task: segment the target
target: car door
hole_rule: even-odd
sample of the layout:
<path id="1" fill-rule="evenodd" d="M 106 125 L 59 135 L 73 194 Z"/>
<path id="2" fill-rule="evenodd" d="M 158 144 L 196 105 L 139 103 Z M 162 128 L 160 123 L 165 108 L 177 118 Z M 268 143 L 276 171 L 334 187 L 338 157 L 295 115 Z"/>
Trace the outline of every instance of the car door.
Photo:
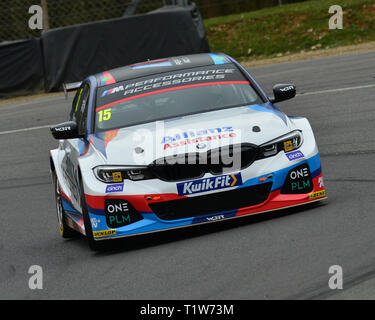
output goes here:
<path id="1" fill-rule="evenodd" d="M 76 139 L 68 139 L 63 141 L 64 156 L 62 162 L 62 167 L 66 181 L 68 185 L 70 193 L 70 197 L 73 205 L 77 208 L 81 208 L 80 203 L 80 198 L 78 178 L 78 160 L 80 156 L 80 146 L 85 143 L 85 138 L 78 138 Z M 86 131 L 87 115 L 88 105 L 89 103 L 90 87 L 89 83 L 85 82 L 81 86 L 77 92 L 73 102 L 69 120 L 77 123 L 80 134 L 85 135 Z"/>

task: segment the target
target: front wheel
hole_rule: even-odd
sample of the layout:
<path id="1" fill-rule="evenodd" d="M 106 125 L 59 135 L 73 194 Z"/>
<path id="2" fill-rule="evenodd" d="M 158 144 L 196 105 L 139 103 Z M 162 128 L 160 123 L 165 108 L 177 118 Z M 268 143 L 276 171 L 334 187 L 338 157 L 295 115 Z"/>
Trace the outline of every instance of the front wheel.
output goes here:
<path id="1" fill-rule="evenodd" d="M 62 204 L 62 200 L 60 186 L 55 172 L 53 172 L 53 179 L 55 190 L 55 197 L 56 203 L 57 217 L 60 234 L 63 238 L 71 238 L 75 236 L 76 232 L 66 224 L 65 215 L 64 209 Z"/>

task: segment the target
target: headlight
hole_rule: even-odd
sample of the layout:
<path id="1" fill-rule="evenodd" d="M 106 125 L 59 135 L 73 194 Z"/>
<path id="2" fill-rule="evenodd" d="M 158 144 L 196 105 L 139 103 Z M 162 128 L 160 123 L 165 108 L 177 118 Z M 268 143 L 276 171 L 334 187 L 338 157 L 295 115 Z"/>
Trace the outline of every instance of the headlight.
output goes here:
<path id="1" fill-rule="evenodd" d="M 129 180 L 136 181 L 150 179 L 154 178 L 153 174 L 150 171 L 148 167 L 139 167 L 117 166 L 98 166 L 93 169 L 95 175 L 97 179 L 105 183 L 117 183 L 122 182 L 126 179 L 131 179 Z"/>
<path id="2" fill-rule="evenodd" d="M 260 146 L 260 158 L 264 158 L 276 155 L 278 152 L 283 151 L 287 153 L 297 149 L 303 144 L 303 136 L 301 131 L 297 130 L 285 135 L 264 144 Z"/>

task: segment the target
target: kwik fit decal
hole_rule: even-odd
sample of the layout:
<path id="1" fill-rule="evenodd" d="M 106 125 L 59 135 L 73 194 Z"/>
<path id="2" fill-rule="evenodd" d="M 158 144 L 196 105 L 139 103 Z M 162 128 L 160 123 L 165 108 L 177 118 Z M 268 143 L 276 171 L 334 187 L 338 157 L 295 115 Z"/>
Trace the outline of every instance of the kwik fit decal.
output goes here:
<path id="1" fill-rule="evenodd" d="M 209 178 L 205 178 L 197 180 L 187 182 L 179 183 L 177 185 L 178 195 L 189 195 L 204 192 L 211 191 L 228 188 L 236 186 L 242 185 L 242 180 L 241 173 L 236 173 L 238 174 L 224 175 Z"/>

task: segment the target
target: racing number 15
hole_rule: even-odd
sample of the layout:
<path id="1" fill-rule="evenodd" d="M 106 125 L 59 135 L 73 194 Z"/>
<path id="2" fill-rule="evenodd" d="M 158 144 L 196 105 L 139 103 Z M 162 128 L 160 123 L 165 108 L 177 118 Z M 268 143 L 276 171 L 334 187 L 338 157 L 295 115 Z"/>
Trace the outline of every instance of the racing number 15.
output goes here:
<path id="1" fill-rule="evenodd" d="M 102 110 L 98 112 L 99 117 L 98 121 L 100 122 L 109 120 L 111 117 L 111 109 L 105 109 L 107 110 Z"/>

